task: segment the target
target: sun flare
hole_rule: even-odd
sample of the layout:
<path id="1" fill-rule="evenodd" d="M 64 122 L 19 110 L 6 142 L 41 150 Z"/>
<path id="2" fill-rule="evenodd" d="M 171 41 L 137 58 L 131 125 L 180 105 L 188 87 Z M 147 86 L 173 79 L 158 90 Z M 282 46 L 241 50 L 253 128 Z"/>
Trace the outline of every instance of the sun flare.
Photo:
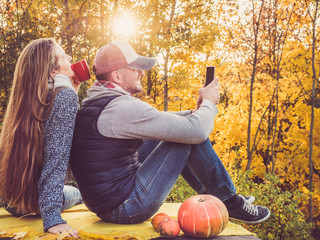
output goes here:
<path id="1" fill-rule="evenodd" d="M 123 15 L 115 19 L 113 30 L 115 34 L 120 35 L 127 37 L 129 37 L 135 33 L 137 28 L 137 22 L 135 18 L 131 16 L 127 15 Z"/>

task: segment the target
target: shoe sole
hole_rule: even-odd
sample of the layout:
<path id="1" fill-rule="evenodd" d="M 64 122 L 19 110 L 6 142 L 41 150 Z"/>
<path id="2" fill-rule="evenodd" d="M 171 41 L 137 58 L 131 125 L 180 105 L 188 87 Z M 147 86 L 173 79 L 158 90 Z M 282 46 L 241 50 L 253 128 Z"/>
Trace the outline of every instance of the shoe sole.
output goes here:
<path id="1" fill-rule="evenodd" d="M 248 221 L 234 218 L 230 217 L 228 218 L 231 220 L 232 220 L 248 224 L 258 224 L 263 222 L 267 220 L 270 216 L 270 210 L 267 215 L 263 218 L 255 221 Z"/>

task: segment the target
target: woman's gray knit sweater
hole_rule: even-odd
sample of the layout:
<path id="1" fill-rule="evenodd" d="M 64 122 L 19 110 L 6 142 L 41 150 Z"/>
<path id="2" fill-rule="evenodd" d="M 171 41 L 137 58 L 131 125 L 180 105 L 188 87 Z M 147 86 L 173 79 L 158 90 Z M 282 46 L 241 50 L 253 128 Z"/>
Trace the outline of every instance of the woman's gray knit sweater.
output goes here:
<path id="1" fill-rule="evenodd" d="M 63 190 L 67 167 L 68 166 L 74 128 L 77 110 L 78 108 L 78 97 L 75 90 L 67 87 L 63 89 L 56 95 L 52 109 L 49 117 L 45 124 L 45 137 L 44 160 L 42 172 L 38 184 L 39 206 L 41 215 L 43 219 L 43 224 L 45 233 L 49 228 L 62 223 L 67 223 L 62 219 L 61 215 L 63 200 Z"/>

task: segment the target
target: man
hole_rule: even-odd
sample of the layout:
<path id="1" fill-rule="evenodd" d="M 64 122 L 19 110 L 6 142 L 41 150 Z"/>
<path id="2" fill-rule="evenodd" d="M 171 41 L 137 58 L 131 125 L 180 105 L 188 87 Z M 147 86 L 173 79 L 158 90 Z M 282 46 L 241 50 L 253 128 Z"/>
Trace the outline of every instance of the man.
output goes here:
<path id="1" fill-rule="evenodd" d="M 151 69 L 155 63 L 155 59 L 138 55 L 126 41 L 118 41 L 104 46 L 98 50 L 93 67 L 97 80 L 88 91 L 88 98 L 83 101 L 83 107 L 78 113 L 75 130 L 71 158 L 71 166 L 83 198 L 88 208 L 97 214 L 102 220 L 115 223 L 138 223 L 150 218 L 161 206 L 181 173 L 189 184 L 199 193 L 205 193 L 213 195 L 221 199 L 228 209 L 230 218 L 247 223 L 260 223 L 269 218 L 270 212 L 268 208 L 251 204 L 253 196 L 248 199 L 238 194 L 232 182 L 221 161 L 213 149 L 207 136 L 213 131 L 214 119 L 218 111 L 216 107 L 220 98 L 217 78 L 206 87 L 199 90 L 198 108 L 194 110 L 174 113 L 170 112 L 161 112 L 150 105 L 131 95 L 142 91 L 141 80 L 144 75 L 143 71 Z"/>

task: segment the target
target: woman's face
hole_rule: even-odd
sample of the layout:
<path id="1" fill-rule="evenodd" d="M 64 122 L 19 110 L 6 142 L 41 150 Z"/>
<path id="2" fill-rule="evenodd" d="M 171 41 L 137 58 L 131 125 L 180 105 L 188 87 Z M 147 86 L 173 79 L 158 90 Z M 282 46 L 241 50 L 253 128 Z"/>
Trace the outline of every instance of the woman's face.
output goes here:
<path id="1" fill-rule="evenodd" d="M 54 51 L 56 56 L 58 60 L 57 65 L 58 63 L 59 69 L 59 70 L 53 72 L 54 75 L 59 74 L 63 74 L 67 76 L 71 79 L 74 74 L 70 66 L 71 66 L 71 62 L 72 58 L 68 55 L 65 52 L 59 44 L 55 44 Z"/>

